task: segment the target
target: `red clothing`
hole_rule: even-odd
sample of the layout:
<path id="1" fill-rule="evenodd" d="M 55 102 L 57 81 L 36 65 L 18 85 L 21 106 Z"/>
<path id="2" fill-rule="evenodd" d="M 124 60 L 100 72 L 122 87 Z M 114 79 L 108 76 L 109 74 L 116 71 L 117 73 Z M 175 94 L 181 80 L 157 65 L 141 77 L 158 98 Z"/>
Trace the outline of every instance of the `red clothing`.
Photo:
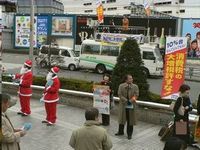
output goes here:
<path id="1" fill-rule="evenodd" d="M 56 115 L 56 110 L 57 102 L 52 102 L 54 103 L 45 103 L 45 108 L 47 116 L 46 117 L 46 121 L 48 121 L 48 123 L 53 124 L 55 123 L 57 118 Z"/>
<path id="2" fill-rule="evenodd" d="M 32 91 L 31 87 L 33 78 L 32 71 L 30 70 L 29 69 L 26 73 L 22 74 L 17 74 L 15 75 L 15 79 L 20 79 L 19 88 L 19 95 L 24 96 L 30 96 L 32 95 Z"/>
<path id="3" fill-rule="evenodd" d="M 44 96 L 43 101 L 47 103 L 51 103 L 56 102 L 59 100 L 59 96 L 58 94 L 60 87 L 60 82 L 57 76 L 56 76 L 52 78 L 53 82 L 53 84 L 49 86 L 46 86 L 44 90 Z"/>
<path id="4" fill-rule="evenodd" d="M 32 95 L 32 89 L 31 87 L 33 78 L 32 73 L 31 69 L 30 71 L 29 69 L 26 73 L 22 74 L 17 74 L 15 75 L 15 79 L 20 79 L 19 87 L 19 91 L 18 91 L 20 102 L 21 108 L 21 112 L 28 115 L 29 114 L 31 114 L 30 105 L 30 99 Z"/>

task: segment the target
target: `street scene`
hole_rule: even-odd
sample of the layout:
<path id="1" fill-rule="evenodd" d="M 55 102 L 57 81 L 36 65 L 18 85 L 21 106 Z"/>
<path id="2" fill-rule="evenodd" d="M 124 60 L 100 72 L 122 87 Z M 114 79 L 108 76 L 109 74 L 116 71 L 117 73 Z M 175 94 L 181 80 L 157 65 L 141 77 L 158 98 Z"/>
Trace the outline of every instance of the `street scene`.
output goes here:
<path id="1" fill-rule="evenodd" d="M 98 0 L 50 0 L 46 1 L 36 0 L 0 0 L 0 79 L 1 109 L 2 113 L 0 138 L 2 150 L 127 150 L 193 150 L 200 149 L 200 23 L 200 2 L 196 0 Z"/>

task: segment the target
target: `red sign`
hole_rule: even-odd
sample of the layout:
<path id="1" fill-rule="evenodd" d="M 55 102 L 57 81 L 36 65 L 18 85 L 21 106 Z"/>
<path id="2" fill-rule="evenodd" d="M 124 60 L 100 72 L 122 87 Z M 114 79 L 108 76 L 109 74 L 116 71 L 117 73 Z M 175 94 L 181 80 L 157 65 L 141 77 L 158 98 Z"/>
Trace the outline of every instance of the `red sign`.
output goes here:
<path id="1" fill-rule="evenodd" d="M 177 98 L 179 95 L 179 86 L 183 84 L 185 77 L 185 73 L 184 71 L 186 59 L 186 53 L 187 49 L 186 48 L 187 42 L 186 38 L 170 37 L 168 38 L 167 39 L 165 61 L 164 73 L 163 84 L 162 88 L 161 97 L 165 99 L 177 99 Z"/>

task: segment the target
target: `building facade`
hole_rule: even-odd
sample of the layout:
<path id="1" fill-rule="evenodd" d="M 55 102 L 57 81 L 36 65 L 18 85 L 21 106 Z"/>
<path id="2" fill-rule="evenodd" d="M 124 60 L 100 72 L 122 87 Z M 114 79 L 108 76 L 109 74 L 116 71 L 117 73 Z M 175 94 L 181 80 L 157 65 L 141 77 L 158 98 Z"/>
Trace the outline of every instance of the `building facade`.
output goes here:
<path id="1" fill-rule="evenodd" d="M 133 3 L 139 4 L 143 4 L 143 2 L 144 0 L 109 0 L 102 0 L 102 2 L 104 9 L 104 14 L 107 15 L 117 15 L 130 14 L 131 11 L 128 9 L 127 9 L 130 5 L 131 1 Z M 75 0 L 77 1 L 72 0 L 68 0 L 67 4 L 66 2 L 65 5 L 65 11 L 66 13 L 79 14 L 96 14 L 96 1 L 92 0 Z"/>
<path id="2" fill-rule="evenodd" d="M 168 14 L 174 16 L 182 18 L 199 18 L 200 14 L 200 0 L 154 0 L 153 2 L 155 10 Z"/>
<path id="3" fill-rule="evenodd" d="M 64 7 L 63 3 L 59 0 L 34 0 L 35 4 L 35 13 L 48 13 L 63 14 L 64 12 Z M 28 14 L 30 13 L 30 9 L 31 1 L 29 0 L 18 0 L 17 3 L 17 7 L 18 13 Z"/>

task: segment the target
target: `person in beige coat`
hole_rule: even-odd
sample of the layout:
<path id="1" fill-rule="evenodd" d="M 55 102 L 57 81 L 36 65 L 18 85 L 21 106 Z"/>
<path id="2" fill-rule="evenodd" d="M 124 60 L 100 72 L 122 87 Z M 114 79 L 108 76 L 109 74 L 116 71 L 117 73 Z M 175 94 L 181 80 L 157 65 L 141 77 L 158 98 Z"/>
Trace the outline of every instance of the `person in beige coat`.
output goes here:
<path id="1" fill-rule="evenodd" d="M 80 128 L 74 131 L 73 132 L 70 140 L 69 145 L 76 150 L 110 150 L 112 147 L 112 143 L 110 138 L 107 133 L 107 131 L 103 128 L 99 126 L 98 117 L 99 113 L 98 109 L 94 108 L 89 108 L 85 111 L 85 115 L 86 121 L 83 127 Z"/>
<path id="2" fill-rule="evenodd" d="M 2 103 L 2 137 L 1 142 L 2 146 L 2 150 L 20 150 L 19 141 L 20 143 L 20 138 L 24 136 L 26 133 L 27 132 L 21 129 L 14 129 L 14 128 L 10 120 L 6 114 L 6 111 L 10 105 L 11 97 L 7 94 L 3 94 L 1 95 Z"/>
<path id="3" fill-rule="evenodd" d="M 139 94 L 139 89 L 137 85 L 135 84 L 133 84 L 133 80 L 132 75 L 129 75 L 129 74 L 125 76 L 125 82 L 119 85 L 118 91 L 118 95 L 120 99 L 119 102 L 118 119 L 119 127 L 118 131 L 115 135 L 117 136 L 124 135 L 124 126 L 126 123 L 127 121 L 127 131 L 128 139 L 130 140 L 132 137 L 133 129 L 133 125 L 137 124 L 136 123 L 136 116 L 135 112 L 136 106 L 136 99 L 138 98 Z"/>

